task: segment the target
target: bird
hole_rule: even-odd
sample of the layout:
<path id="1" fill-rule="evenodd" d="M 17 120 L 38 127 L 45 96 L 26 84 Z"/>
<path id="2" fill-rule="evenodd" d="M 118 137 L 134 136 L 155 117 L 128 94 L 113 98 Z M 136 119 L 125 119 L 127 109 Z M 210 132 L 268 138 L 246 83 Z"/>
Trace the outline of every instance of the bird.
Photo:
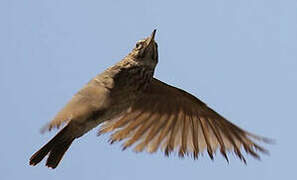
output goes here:
<path id="1" fill-rule="evenodd" d="M 219 151 L 229 164 L 228 154 L 233 152 L 239 159 L 246 163 L 246 159 L 242 153 L 243 150 L 255 158 L 260 159 L 259 152 L 264 153 L 269 153 L 266 149 L 256 143 L 261 142 L 269 143 L 270 139 L 246 131 L 232 123 L 209 107 L 203 102 L 193 95 L 183 90 L 165 83 L 154 77 L 155 68 L 158 62 L 158 45 L 155 40 L 156 28 L 150 36 L 138 41 L 132 51 L 120 61 L 115 64 L 93 78 L 81 89 L 75 94 L 72 98 L 42 130 L 49 131 L 55 128 L 63 127 L 53 138 L 36 152 L 32 156 L 29 161 L 30 165 L 34 166 L 41 162 L 48 154 L 46 166 L 53 169 L 57 167 L 63 156 L 75 139 L 79 138 L 94 128 L 99 126 L 98 135 L 111 132 L 109 143 L 112 143 L 120 141 L 124 141 L 122 145 L 123 149 L 133 146 L 133 150 L 136 152 L 146 151 L 152 153 L 161 150 L 167 156 L 174 152 L 180 157 L 189 156 L 196 160 L 202 154 L 207 152 L 212 161 L 215 153 Z"/>

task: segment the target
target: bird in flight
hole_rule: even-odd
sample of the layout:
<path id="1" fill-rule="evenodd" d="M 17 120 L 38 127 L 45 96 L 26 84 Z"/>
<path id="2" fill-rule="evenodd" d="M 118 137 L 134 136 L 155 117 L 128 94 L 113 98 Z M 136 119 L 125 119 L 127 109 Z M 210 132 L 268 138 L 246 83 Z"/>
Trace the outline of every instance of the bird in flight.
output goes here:
<path id="1" fill-rule="evenodd" d="M 228 161 L 227 152 L 234 152 L 242 161 L 246 163 L 242 150 L 256 158 L 260 158 L 257 151 L 267 154 L 267 150 L 255 143 L 255 141 L 269 142 L 269 139 L 255 135 L 240 128 L 227 120 L 222 116 L 210 108 L 203 102 L 194 96 L 181 89 L 171 86 L 155 78 L 154 75 L 155 68 L 158 62 L 158 46 L 155 40 L 156 29 L 150 36 L 142 40 L 138 41 L 133 49 L 127 56 L 117 63 L 92 79 L 79 91 L 74 96 L 49 124 L 46 125 L 45 130 L 49 130 L 65 125 L 54 137 L 31 157 L 29 163 L 34 166 L 40 162 L 44 157 L 48 155 L 46 166 L 52 168 L 56 168 L 67 150 L 75 139 L 79 138 L 96 126 L 100 125 L 98 135 L 109 132 L 113 132 L 110 137 L 110 143 L 124 140 L 123 149 L 133 146 L 135 151 L 138 152 L 145 150 L 151 153 L 156 152 L 159 148 L 164 152 L 166 156 L 173 152 L 177 152 L 180 157 L 189 156 L 197 159 L 200 154 L 206 151 L 212 160 L 215 152 L 219 150 L 223 157 Z"/>

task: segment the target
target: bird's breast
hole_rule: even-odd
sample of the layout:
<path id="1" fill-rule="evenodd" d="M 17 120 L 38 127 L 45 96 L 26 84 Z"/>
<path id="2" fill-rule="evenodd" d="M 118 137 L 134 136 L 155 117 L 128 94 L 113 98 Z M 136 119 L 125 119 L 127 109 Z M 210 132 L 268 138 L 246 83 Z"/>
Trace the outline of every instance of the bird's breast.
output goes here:
<path id="1" fill-rule="evenodd" d="M 138 93 L 147 88 L 148 84 L 150 84 L 151 81 L 153 77 L 154 70 L 145 66 L 137 66 L 135 67 L 123 68 L 114 76 L 113 80 L 114 84 L 114 88 L 113 88 L 111 93 L 117 94 L 121 94 L 128 93 L 128 94 L 133 93 Z"/>
<path id="2" fill-rule="evenodd" d="M 134 103 L 141 94 L 148 86 L 151 82 L 153 75 L 153 71 L 144 67 L 133 67 L 129 68 L 124 68 L 119 71 L 113 78 L 113 87 L 110 91 L 110 97 L 111 101 L 110 108 L 119 111 L 126 109 Z"/>

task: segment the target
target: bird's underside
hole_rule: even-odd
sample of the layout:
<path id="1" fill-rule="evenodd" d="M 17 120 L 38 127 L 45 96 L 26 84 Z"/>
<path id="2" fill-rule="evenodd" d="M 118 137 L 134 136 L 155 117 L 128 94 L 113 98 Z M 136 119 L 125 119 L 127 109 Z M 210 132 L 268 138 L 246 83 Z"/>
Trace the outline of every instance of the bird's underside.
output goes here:
<path id="1" fill-rule="evenodd" d="M 204 103 L 194 96 L 182 90 L 166 84 L 153 77 L 153 72 L 158 60 L 157 45 L 154 41 L 155 30 L 150 37 L 140 42 L 126 58 L 93 79 L 73 97 L 63 109 L 58 114 L 51 123 L 46 126 L 45 130 L 50 130 L 55 127 L 59 128 L 63 124 L 67 124 L 59 133 L 39 150 L 30 158 L 30 165 L 37 165 L 44 157 L 48 155 L 46 165 L 52 168 L 56 168 L 65 153 L 75 139 L 80 137 L 101 123 L 98 135 L 111 131 L 110 142 L 123 141 L 123 149 L 133 146 L 135 152 L 140 152 L 145 150 L 151 153 L 158 151 L 160 148 L 167 156 L 173 152 L 177 152 L 180 157 L 190 156 L 197 160 L 199 155 L 206 151 L 212 160 L 215 152 L 219 150 L 228 162 L 227 152 L 233 152 L 245 163 L 247 162 L 242 154 L 243 149 L 249 154 L 258 159 L 260 158 L 257 152 L 268 153 L 265 149 L 255 143 L 255 141 L 269 142 L 270 140 L 250 133 L 238 127 L 230 122 L 210 108 Z"/>

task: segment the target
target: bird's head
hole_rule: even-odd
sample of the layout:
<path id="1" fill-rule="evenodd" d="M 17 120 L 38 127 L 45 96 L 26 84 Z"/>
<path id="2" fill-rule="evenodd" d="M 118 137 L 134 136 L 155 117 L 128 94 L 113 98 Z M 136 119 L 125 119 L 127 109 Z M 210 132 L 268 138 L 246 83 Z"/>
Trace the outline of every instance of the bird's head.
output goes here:
<path id="1" fill-rule="evenodd" d="M 142 64 L 150 66 L 155 67 L 158 62 L 158 46 L 154 39 L 155 38 L 156 30 L 157 29 L 155 29 L 150 36 L 142 40 L 139 40 L 136 44 L 135 48 L 132 51 L 130 55 L 132 55 L 133 59 L 139 63 Z"/>

